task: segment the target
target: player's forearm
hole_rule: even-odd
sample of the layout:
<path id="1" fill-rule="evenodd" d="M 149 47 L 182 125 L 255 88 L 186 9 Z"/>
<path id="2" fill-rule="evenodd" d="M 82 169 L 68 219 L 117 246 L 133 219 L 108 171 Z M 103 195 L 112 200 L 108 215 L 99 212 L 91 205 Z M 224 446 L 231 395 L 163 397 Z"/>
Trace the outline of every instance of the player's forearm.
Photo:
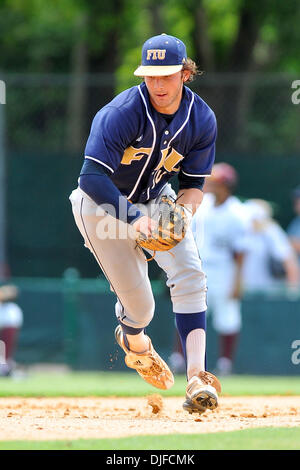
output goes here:
<path id="1" fill-rule="evenodd" d="M 82 190 L 97 204 L 103 207 L 111 216 L 130 224 L 142 217 L 144 214 L 126 199 L 116 187 L 107 175 L 84 174 L 80 176 L 79 185 Z"/>
<path id="2" fill-rule="evenodd" d="M 300 254 L 300 238 L 295 238 L 291 237 L 290 240 L 291 243 L 295 251 L 299 254 Z"/>
<path id="3" fill-rule="evenodd" d="M 186 189 L 181 189 L 179 190 L 177 199 L 179 204 L 183 205 L 192 211 L 193 215 L 194 214 L 200 205 L 202 201 L 203 197 L 203 193 L 200 189 L 196 188 L 190 188 L 188 189 L 184 188 Z"/>

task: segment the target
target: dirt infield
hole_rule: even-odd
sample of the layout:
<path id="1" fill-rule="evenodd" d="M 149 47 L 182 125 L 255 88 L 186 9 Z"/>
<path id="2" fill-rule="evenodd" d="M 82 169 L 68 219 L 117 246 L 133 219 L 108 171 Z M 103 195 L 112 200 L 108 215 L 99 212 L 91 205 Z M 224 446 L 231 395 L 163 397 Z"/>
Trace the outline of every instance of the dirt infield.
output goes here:
<path id="1" fill-rule="evenodd" d="M 237 430 L 258 427 L 291 427 L 300 426 L 300 396 L 284 396 L 221 397 L 219 409 L 212 411 L 208 411 L 202 415 L 190 415 L 182 410 L 182 398 L 163 398 L 157 394 L 146 397 L 132 398 L 101 398 L 97 397 L 71 398 L 0 398 L 0 440 L 53 440 L 87 438 L 112 438 L 144 434 L 197 433 Z"/>

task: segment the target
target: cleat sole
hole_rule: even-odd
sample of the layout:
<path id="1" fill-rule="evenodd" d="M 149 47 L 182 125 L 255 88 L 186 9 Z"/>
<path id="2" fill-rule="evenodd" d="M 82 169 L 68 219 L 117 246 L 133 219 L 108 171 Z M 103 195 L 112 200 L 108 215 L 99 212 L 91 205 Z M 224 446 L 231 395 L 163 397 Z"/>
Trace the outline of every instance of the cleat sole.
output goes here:
<path id="1" fill-rule="evenodd" d="M 183 409 L 191 414 L 193 413 L 197 413 L 201 414 L 203 413 L 208 409 L 213 410 L 217 408 L 218 406 L 218 402 L 217 397 L 209 392 L 201 392 L 201 394 L 191 400 L 187 399 L 186 400 L 183 404 Z"/>

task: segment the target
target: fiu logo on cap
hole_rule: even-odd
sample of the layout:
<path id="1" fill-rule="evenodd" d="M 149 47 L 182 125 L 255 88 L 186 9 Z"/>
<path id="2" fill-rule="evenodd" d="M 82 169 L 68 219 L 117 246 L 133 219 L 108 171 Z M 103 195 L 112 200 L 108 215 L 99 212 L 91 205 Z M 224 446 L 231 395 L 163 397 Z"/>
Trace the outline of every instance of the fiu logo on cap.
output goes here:
<path id="1" fill-rule="evenodd" d="M 166 52 L 165 48 L 164 50 L 160 49 L 150 49 L 148 50 L 147 51 L 147 60 L 164 60 L 165 58 Z"/>

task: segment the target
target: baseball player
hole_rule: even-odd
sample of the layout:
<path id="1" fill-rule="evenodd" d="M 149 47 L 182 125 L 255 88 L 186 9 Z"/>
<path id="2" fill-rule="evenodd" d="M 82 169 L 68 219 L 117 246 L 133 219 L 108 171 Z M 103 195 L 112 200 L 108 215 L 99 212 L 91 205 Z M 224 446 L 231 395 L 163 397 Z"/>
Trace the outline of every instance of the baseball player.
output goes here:
<path id="1" fill-rule="evenodd" d="M 216 121 L 214 113 L 200 97 L 185 86 L 197 73 L 196 64 L 187 57 L 185 44 L 174 36 L 162 34 L 146 40 L 142 49 L 142 63 L 134 72 L 135 76 L 144 77 L 142 83 L 122 92 L 95 115 L 85 150 L 85 157 L 79 180 L 79 186 L 70 196 L 75 220 L 87 246 L 96 259 L 117 297 L 115 312 L 119 323 L 115 332 L 116 341 L 125 352 L 125 362 L 128 367 L 135 369 L 144 380 L 159 389 L 168 389 L 174 384 L 174 378 L 168 366 L 155 350 L 150 339 L 144 332 L 153 317 L 155 305 L 148 274 L 146 253 L 136 245 L 136 236 L 150 237 L 157 228 L 157 221 L 153 215 L 162 196 L 168 196 L 195 211 L 202 199 L 202 188 L 205 177 L 210 174 L 215 155 Z M 178 330 L 182 342 L 186 360 L 187 383 L 186 398 L 183 407 L 189 412 L 200 412 L 217 407 L 220 385 L 216 377 L 205 370 L 205 344 L 206 281 L 190 227 L 183 240 L 170 250 L 156 252 L 154 259 L 166 274 Z M 177 196 L 168 181 L 176 174 L 179 179 L 179 191 Z"/>
<path id="2" fill-rule="evenodd" d="M 298 257 L 298 263 L 300 269 L 300 184 L 292 192 L 293 207 L 295 214 L 295 216 L 290 223 L 287 228 L 287 233 L 291 243 Z"/>
<path id="3" fill-rule="evenodd" d="M 211 178 L 205 183 L 205 195 L 201 210 L 197 211 L 192 221 L 192 229 L 207 278 L 208 296 L 209 309 L 212 313 L 213 325 L 219 336 L 219 356 L 216 367 L 218 375 L 227 375 L 231 373 L 238 336 L 241 328 L 241 303 L 240 299 L 242 292 L 242 271 L 247 245 L 248 224 L 243 205 L 233 193 L 237 183 L 237 174 L 234 168 L 226 163 L 216 163 L 213 168 Z"/>
<path id="4" fill-rule="evenodd" d="M 299 283 L 300 275 L 296 253 L 289 239 L 287 234 L 279 224 L 273 217 L 273 210 L 270 203 L 261 199 L 248 199 L 244 204 L 245 211 L 250 223 L 250 228 L 247 240 L 247 252 L 244 263 L 242 273 L 244 287 L 246 291 L 251 292 L 259 291 L 264 292 L 275 290 L 286 284 L 290 292 L 299 291 Z"/>

